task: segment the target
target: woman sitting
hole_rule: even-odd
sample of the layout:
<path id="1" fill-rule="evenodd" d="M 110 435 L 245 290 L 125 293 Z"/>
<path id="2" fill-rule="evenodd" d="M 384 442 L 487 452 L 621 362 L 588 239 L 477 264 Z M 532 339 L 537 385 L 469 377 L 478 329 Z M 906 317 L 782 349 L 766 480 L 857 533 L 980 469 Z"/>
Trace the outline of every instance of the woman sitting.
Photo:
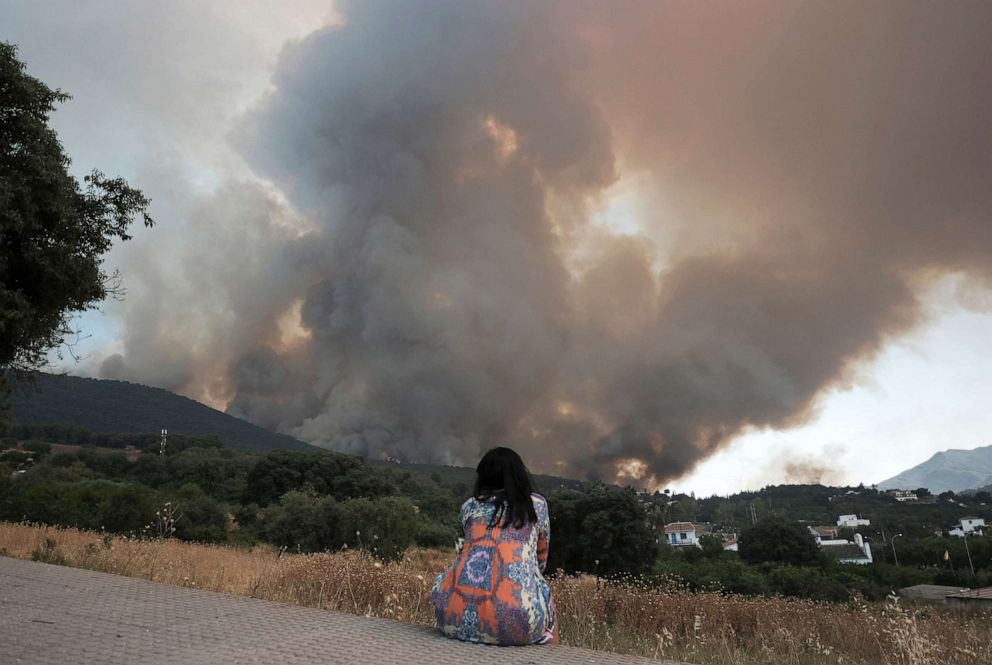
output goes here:
<path id="1" fill-rule="evenodd" d="M 436 578 L 431 598 L 436 610 L 438 627 L 446 636 L 467 641 L 504 645 L 557 643 L 557 624 L 549 587 L 542 574 L 546 565 L 550 534 L 547 501 L 533 491 L 533 482 L 520 456 L 510 448 L 498 447 L 487 452 L 478 465 L 475 492 L 461 507 L 461 519 L 464 530 L 464 543 L 453 564 Z"/>

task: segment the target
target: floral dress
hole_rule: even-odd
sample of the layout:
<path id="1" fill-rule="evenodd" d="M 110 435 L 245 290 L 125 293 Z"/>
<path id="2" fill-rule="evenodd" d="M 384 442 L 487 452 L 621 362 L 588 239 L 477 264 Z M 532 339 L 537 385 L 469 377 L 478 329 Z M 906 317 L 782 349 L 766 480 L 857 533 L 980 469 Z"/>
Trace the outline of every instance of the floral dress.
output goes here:
<path id="1" fill-rule="evenodd" d="M 472 642 L 507 645 L 537 644 L 552 641 L 554 628 L 554 609 L 548 585 L 542 574 L 546 565 L 550 533 L 547 501 L 534 493 L 533 500 L 537 521 L 519 528 L 501 527 L 502 519 L 493 527 L 488 526 L 496 507 L 494 503 L 470 498 L 462 505 L 461 512 L 465 541 L 453 564 L 436 577 L 431 597 L 436 610 L 438 627 L 446 636 Z"/>

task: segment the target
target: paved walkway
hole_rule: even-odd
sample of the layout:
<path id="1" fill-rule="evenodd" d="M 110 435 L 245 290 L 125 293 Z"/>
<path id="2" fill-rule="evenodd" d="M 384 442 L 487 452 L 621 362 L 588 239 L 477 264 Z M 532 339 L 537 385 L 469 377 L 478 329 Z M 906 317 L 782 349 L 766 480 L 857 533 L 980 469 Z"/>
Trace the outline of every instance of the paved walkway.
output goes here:
<path id="1" fill-rule="evenodd" d="M 428 628 L 200 590 L 184 588 L 86 570 L 0 557 L 0 662 L 63 665 L 121 663 L 187 664 L 282 663 L 386 664 L 427 663 L 431 665 L 548 664 L 659 665 L 659 661 L 565 647 L 494 647 L 449 641 Z"/>

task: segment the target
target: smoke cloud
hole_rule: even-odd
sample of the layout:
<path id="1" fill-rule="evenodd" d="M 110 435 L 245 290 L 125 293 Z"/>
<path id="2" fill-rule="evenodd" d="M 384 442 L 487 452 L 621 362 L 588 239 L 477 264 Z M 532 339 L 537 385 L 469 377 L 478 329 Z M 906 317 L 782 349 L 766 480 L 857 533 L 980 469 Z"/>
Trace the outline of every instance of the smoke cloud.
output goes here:
<path id="1" fill-rule="evenodd" d="M 679 477 L 749 427 L 788 428 L 810 419 L 824 390 L 856 381 L 858 366 L 922 318 L 917 296 L 936 277 L 957 272 L 984 289 L 992 278 L 992 88 L 988 83 L 990 7 L 984 3 L 872 5 L 860 3 L 564 3 L 362 2 L 340 4 L 342 23 L 285 46 L 270 94 L 242 120 L 232 138 L 258 180 L 228 183 L 192 210 L 178 281 L 165 278 L 136 251 L 122 268 L 128 279 L 123 350 L 104 362 L 104 373 L 168 387 L 225 407 L 230 413 L 328 448 L 374 456 L 387 452 L 417 461 L 473 464 L 487 447 L 503 443 L 518 447 L 538 471 L 655 483 Z"/>

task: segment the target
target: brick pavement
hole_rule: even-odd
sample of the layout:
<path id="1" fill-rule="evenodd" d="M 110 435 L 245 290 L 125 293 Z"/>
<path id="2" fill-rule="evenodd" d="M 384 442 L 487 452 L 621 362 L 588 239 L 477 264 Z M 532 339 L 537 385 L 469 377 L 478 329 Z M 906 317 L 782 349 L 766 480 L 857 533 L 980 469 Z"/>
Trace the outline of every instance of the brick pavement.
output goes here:
<path id="1" fill-rule="evenodd" d="M 153 663 L 157 664 L 314 663 L 354 664 L 429 663 L 433 665 L 545 664 L 658 665 L 658 661 L 561 646 L 501 647 L 468 644 L 446 639 L 431 629 L 388 621 L 168 585 L 92 571 L 0 557 L 0 663 L 53 664 Z"/>

